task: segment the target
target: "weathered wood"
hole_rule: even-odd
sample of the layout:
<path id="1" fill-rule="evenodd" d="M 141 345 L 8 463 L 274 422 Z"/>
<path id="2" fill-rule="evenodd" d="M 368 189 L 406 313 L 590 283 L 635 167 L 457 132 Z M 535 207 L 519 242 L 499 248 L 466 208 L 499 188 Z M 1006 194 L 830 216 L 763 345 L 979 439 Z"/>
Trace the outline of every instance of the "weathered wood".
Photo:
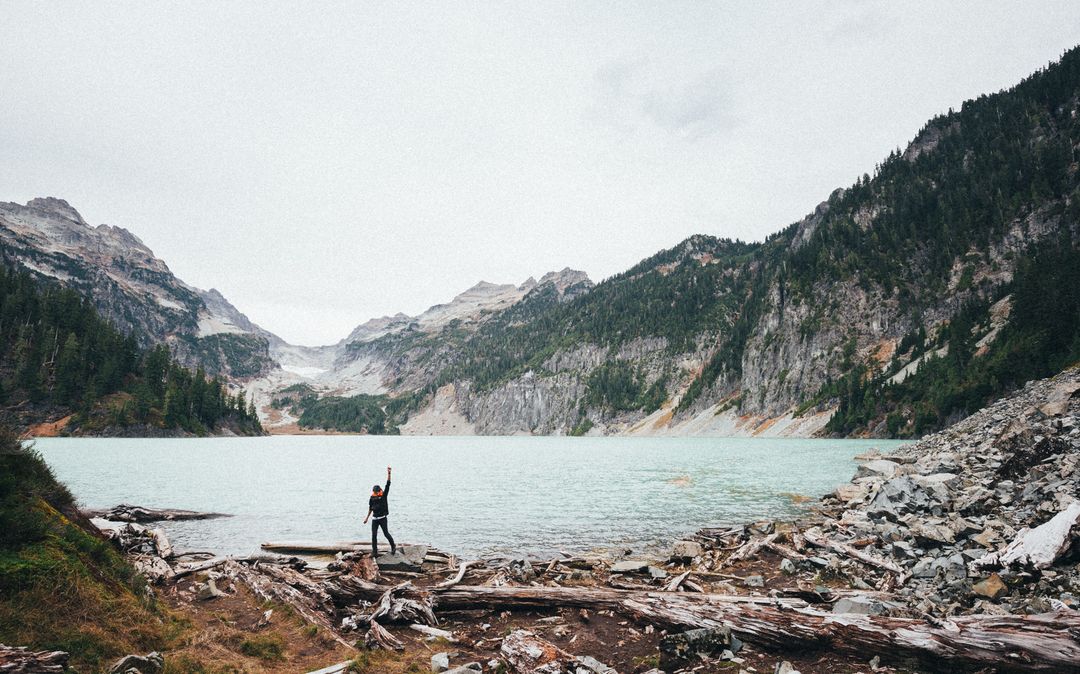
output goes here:
<path id="1" fill-rule="evenodd" d="M 354 647 L 342 638 L 331 621 L 333 603 L 328 592 L 321 588 L 312 596 L 286 582 L 272 576 L 274 570 L 281 570 L 272 565 L 256 565 L 250 566 L 229 560 L 224 565 L 224 572 L 236 580 L 245 584 L 260 599 L 266 601 L 277 601 L 288 605 L 299 615 L 310 623 L 320 627 L 336 641 L 350 649 Z M 309 579 L 306 584 L 300 581 L 300 586 L 306 590 L 315 583 Z M 280 576 L 296 580 L 287 573 Z M 289 569 L 299 577 L 303 575 Z"/>
<path id="2" fill-rule="evenodd" d="M 70 655 L 62 651 L 31 651 L 24 647 L 10 647 L 0 644 L 0 673 L 7 674 L 47 674 L 64 672 Z"/>
<path id="3" fill-rule="evenodd" d="M 584 666 L 589 671 L 599 674 L 619 674 L 616 670 L 607 666 L 591 657 L 574 656 L 527 630 L 516 630 L 505 637 L 500 647 L 500 654 L 514 672 L 521 674 L 530 674 L 542 672 L 582 671 L 577 667 Z"/>
<path id="4" fill-rule="evenodd" d="M 961 616 L 936 624 L 924 620 L 850 614 L 838 615 L 812 609 L 802 600 L 771 598 L 659 592 L 632 592 L 604 588 L 492 587 L 457 586 L 434 594 L 439 609 L 500 608 L 547 608 L 566 607 L 613 611 L 663 628 L 674 629 L 728 626 L 741 639 L 765 648 L 786 651 L 828 650 L 862 657 L 869 653 L 881 654 L 883 660 L 899 663 L 918 660 L 925 668 L 949 671 L 961 666 L 994 667 L 1006 671 L 1041 672 L 1066 671 L 1080 660 L 1080 613 L 1069 611 L 1031 616 Z"/>
<path id="5" fill-rule="evenodd" d="M 756 555 L 762 548 L 775 541 L 780 535 L 775 533 L 763 538 L 756 538 L 752 539 L 730 555 L 725 562 L 726 566 L 744 559 L 749 559 Z"/>
<path id="6" fill-rule="evenodd" d="M 174 555 L 174 550 L 163 529 L 158 528 L 149 531 L 149 535 L 152 539 L 158 554 L 161 558 L 166 560 L 171 559 Z"/>
<path id="7" fill-rule="evenodd" d="M 849 545 L 836 541 L 824 536 L 819 536 L 811 531 L 806 531 L 803 535 L 806 541 L 810 544 L 842 554 L 868 565 L 893 573 L 899 578 L 904 577 L 905 573 L 903 569 L 894 563 L 871 555 Z"/>
<path id="8" fill-rule="evenodd" d="M 369 626 L 369 629 L 365 636 L 365 644 L 369 649 L 380 648 L 387 650 L 404 650 L 404 644 L 381 626 L 379 623 L 372 621 Z"/>
<path id="9" fill-rule="evenodd" d="M 664 588 L 665 591 L 672 592 L 676 591 L 683 582 L 690 575 L 690 570 L 688 570 L 674 577 Z"/>
<path id="10" fill-rule="evenodd" d="M 1071 611 L 1031 616 L 960 616 L 936 625 L 922 620 L 848 614 L 841 616 L 806 608 L 788 609 L 760 604 L 738 604 L 718 602 L 686 602 L 697 595 L 668 594 L 623 602 L 622 609 L 638 619 L 672 628 L 729 626 L 740 639 L 768 649 L 796 651 L 821 650 L 840 652 L 862 657 L 869 653 L 879 654 L 883 661 L 901 664 L 916 660 L 925 668 L 940 671 L 954 671 L 960 667 L 991 667 L 1000 671 L 1041 672 L 1069 671 L 1080 659 L 1080 614 Z"/>
<path id="11" fill-rule="evenodd" d="M 413 624 L 408 627 L 413 630 L 429 636 L 444 639 L 451 643 L 457 643 L 457 639 L 451 632 L 422 624 Z"/>
<path id="12" fill-rule="evenodd" d="M 451 587 L 459 583 L 463 578 L 471 562 L 462 561 L 459 566 L 456 576 L 448 580 L 434 586 L 434 589 L 443 589 Z"/>
<path id="13" fill-rule="evenodd" d="M 213 519 L 232 516 L 224 513 L 203 512 L 177 509 L 162 509 L 138 506 L 127 504 L 121 504 L 109 509 L 84 510 L 83 513 L 88 517 L 96 517 L 115 522 L 145 522 Z"/>
<path id="14" fill-rule="evenodd" d="M 417 593 L 415 599 L 404 597 L 405 593 L 413 589 L 410 582 L 405 582 L 386 590 L 377 603 L 368 619 L 372 623 L 376 622 L 393 623 L 397 622 L 418 623 L 433 625 L 439 623 L 432 609 L 430 597 L 423 593 Z"/>
<path id="15" fill-rule="evenodd" d="M 766 544 L 767 547 L 778 554 L 788 559 L 791 559 L 795 561 L 804 561 L 808 559 L 808 556 L 790 547 L 774 542 Z"/>

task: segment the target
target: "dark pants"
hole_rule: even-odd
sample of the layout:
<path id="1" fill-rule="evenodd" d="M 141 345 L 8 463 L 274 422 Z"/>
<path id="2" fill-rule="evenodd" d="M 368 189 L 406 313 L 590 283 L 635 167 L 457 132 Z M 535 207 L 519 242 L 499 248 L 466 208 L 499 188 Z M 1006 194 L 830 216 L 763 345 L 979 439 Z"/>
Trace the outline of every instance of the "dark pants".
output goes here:
<path id="1" fill-rule="evenodd" d="M 387 527 L 387 517 L 371 519 L 371 538 L 372 552 L 373 556 L 378 556 L 377 539 L 377 533 L 380 526 L 391 547 L 392 555 L 396 550 L 394 539 L 390 534 Z"/>

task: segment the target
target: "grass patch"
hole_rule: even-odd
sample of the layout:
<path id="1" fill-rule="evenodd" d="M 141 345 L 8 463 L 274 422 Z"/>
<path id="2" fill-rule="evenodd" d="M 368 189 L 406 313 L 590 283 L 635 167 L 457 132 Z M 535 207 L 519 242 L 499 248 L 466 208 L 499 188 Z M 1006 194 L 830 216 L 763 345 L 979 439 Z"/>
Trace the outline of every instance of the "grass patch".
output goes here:
<path id="1" fill-rule="evenodd" d="M 127 653 L 160 650 L 179 626 L 169 624 L 163 611 L 152 601 L 142 578 L 121 557 L 109 543 L 82 526 L 69 491 L 56 480 L 38 453 L 20 443 L 10 431 L 0 428 L 0 643 L 28 646 L 33 649 L 68 651 L 76 668 L 97 671 L 104 664 Z"/>
<path id="2" fill-rule="evenodd" d="M 269 661 L 283 660 L 286 646 L 283 638 L 278 635 L 264 635 L 247 638 L 240 642 L 238 650 L 245 655 Z"/>

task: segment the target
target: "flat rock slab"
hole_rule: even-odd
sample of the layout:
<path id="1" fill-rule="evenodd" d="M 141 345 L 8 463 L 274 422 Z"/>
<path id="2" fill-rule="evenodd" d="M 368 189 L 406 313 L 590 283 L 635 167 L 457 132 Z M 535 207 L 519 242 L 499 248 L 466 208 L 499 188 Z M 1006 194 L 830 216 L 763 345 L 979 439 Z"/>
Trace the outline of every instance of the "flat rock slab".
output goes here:
<path id="1" fill-rule="evenodd" d="M 651 562 L 638 560 L 626 560 L 617 562 L 611 565 L 610 570 L 611 573 L 643 573 L 647 571 Z"/>
<path id="2" fill-rule="evenodd" d="M 396 553 L 382 552 L 375 560 L 381 570 L 419 571 L 430 547 L 423 545 L 398 545 Z"/>

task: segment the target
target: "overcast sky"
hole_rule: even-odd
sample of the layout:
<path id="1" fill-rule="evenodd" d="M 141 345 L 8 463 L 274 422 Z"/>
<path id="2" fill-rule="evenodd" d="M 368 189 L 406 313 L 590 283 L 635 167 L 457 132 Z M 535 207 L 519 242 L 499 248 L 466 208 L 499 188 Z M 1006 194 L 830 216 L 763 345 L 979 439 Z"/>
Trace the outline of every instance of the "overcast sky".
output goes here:
<path id="1" fill-rule="evenodd" d="M 66 198 L 90 222 L 122 226 L 134 232 L 187 283 L 218 289 L 253 320 L 296 344 L 333 343 L 369 317 L 402 311 L 414 314 L 482 280 L 516 283 L 568 265 L 602 279 L 695 232 L 757 240 L 802 217 L 838 186 L 845 186 L 914 136 L 927 119 L 974 96 L 1010 86 L 1080 42 L 1080 13 L 1075 2 L 817 2 L 757 3 L 593 2 L 273 3 L 45 3 L 0 1 L 0 200 L 23 202 L 38 195 Z"/>

